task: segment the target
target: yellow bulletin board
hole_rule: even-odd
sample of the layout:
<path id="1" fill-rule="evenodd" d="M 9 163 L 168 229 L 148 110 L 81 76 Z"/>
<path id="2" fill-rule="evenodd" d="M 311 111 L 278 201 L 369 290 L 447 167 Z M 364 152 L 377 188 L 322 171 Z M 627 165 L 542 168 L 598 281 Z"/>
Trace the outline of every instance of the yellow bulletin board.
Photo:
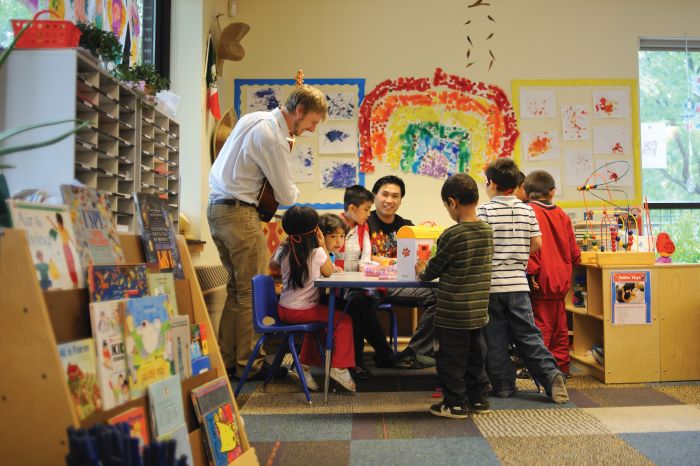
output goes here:
<path id="1" fill-rule="evenodd" d="M 591 79 L 587 80 L 513 80 L 512 85 L 512 101 L 518 121 L 520 136 L 514 150 L 514 158 L 526 175 L 535 170 L 547 170 L 554 177 L 557 190 L 554 202 L 565 208 L 584 207 L 584 193 L 580 188 L 587 186 L 592 189 L 585 192 L 588 208 L 602 205 L 600 197 L 621 207 L 641 205 L 642 194 L 638 82 L 624 79 L 608 80 Z"/>

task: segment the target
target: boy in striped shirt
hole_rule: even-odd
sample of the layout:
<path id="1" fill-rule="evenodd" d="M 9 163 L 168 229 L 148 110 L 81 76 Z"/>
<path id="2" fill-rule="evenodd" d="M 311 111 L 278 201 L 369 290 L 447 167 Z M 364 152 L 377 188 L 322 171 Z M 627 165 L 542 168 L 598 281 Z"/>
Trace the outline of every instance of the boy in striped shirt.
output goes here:
<path id="1" fill-rule="evenodd" d="M 566 403 L 568 398 L 563 374 L 559 370 L 555 360 L 544 345 L 541 333 L 535 324 L 529 296 L 529 286 L 525 272 L 530 254 L 540 250 L 542 243 L 541 233 L 533 209 L 522 202 L 513 194 L 517 184 L 519 170 L 514 161 L 508 158 L 499 158 L 486 168 L 486 192 L 491 201 L 477 208 L 479 218 L 490 224 L 494 233 L 493 268 L 488 309 L 489 321 L 483 331 L 488 350 L 486 361 L 486 368 L 494 394 L 499 397 L 510 397 L 516 392 L 515 379 L 515 367 L 508 353 L 509 340 L 513 340 L 530 373 L 542 386 L 555 403 Z"/>
<path id="2" fill-rule="evenodd" d="M 416 264 L 416 272 L 421 280 L 432 280 L 439 277 L 436 310 L 434 322 L 436 370 L 443 392 L 443 401 L 430 407 L 430 412 L 437 416 L 461 419 L 468 417 L 469 410 L 479 415 L 490 412 L 487 396 L 488 380 L 484 365 L 486 346 L 481 332 L 488 319 L 488 308 L 493 250 L 493 233 L 490 226 L 476 217 L 476 206 L 479 197 L 478 188 L 474 180 L 464 172 L 449 177 L 443 185 L 441 195 L 443 202 L 451 217 L 457 224 L 445 230 L 438 239 L 436 253 L 426 264 L 420 261 Z"/>

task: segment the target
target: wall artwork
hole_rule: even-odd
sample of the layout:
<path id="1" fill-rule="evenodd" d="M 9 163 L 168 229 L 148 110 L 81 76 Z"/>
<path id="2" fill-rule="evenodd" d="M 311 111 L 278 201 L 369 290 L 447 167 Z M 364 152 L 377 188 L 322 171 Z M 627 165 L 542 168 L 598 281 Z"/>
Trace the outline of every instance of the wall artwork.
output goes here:
<path id="1" fill-rule="evenodd" d="M 281 86 L 266 86 L 268 87 L 256 88 L 250 88 L 247 90 L 246 109 L 245 113 L 249 113 L 257 111 L 270 111 L 282 106 L 285 101 L 286 90 Z"/>
<path id="2" fill-rule="evenodd" d="M 328 111 L 327 120 L 354 120 L 356 113 L 355 95 L 351 93 L 337 92 L 326 93 L 326 97 L 328 105 Z"/>
<path id="3" fill-rule="evenodd" d="M 560 157 L 559 144 L 557 131 L 546 131 L 530 132 L 523 133 L 522 138 L 523 152 L 525 160 L 529 161 L 555 159 Z"/>
<path id="4" fill-rule="evenodd" d="M 562 128 L 563 140 L 569 141 L 588 140 L 590 139 L 589 121 L 590 119 L 589 113 L 587 105 L 564 105 L 562 108 Z"/>
<path id="5" fill-rule="evenodd" d="M 520 118 L 556 118 L 555 94 L 554 90 L 524 90 L 520 95 L 520 107 L 521 111 Z"/>
<path id="6" fill-rule="evenodd" d="M 593 160 L 592 151 L 589 149 L 569 149 L 564 151 L 565 160 L 566 174 L 565 183 L 569 186 L 579 186 L 585 183 L 586 179 L 593 171 Z"/>
<path id="7" fill-rule="evenodd" d="M 297 142 L 292 150 L 291 159 L 291 170 L 295 182 L 299 183 L 314 182 L 314 154 L 311 146 L 307 144 Z"/>
<path id="8" fill-rule="evenodd" d="M 318 145 L 319 149 L 319 154 L 357 154 L 357 129 L 355 125 L 351 123 L 346 123 L 328 122 L 330 123 L 319 124 L 317 130 L 319 141 Z"/>
<path id="9" fill-rule="evenodd" d="M 593 93 L 594 115 L 595 119 L 604 118 L 629 118 L 630 114 L 630 96 L 629 91 L 625 90 L 619 91 L 608 90 L 604 91 L 598 91 Z"/>
<path id="10" fill-rule="evenodd" d="M 623 126 L 600 126 L 593 128 L 593 148 L 595 154 L 609 154 L 616 155 L 632 153 L 632 141 L 630 128 Z"/>
<path id="11" fill-rule="evenodd" d="M 325 160 L 321 160 L 320 167 L 320 184 L 321 188 L 339 188 L 343 189 L 352 186 L 356 184 L 357 171 L 357 167 L 355 163 L 348 161 Z"/>
<path id="12" fill-rule="evenodd" d="M 506 95 L 500 88 L 454 75 L 449 75 L 438 68 L 432 78 L 403 77 L 382 82 L 366 96 L 360 108 L 359 126 L 360 136 L 360 171 L 365 172 L 374 172 L 376 162 L 385 162 L 392 168 L 423 175 L 442 178 L 458 172 L 467 172 L 479 180 L 483 180 L 483 170 L 487 164 L 498 157 L 511 156 L 518 134 L 514 112 Z"/>
<path id="13" fill-rule="evenodd" d="M 667 149 L 666 145 L 668 128 L 665 122 L 659 122 L 657 123 L 643 123 L 641 129 L 641 145 L 642 163 L 645 168 L 658 168 L 667 169 Z"/>

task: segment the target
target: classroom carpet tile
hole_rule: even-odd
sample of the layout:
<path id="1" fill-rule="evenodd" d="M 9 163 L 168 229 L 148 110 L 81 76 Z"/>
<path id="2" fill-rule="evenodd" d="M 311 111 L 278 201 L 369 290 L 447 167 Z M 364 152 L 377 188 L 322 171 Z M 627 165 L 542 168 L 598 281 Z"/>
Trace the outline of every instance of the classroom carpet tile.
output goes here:
<path id="1" fill-rule="evenodd" d="M 567 390 L 569 397 L 570 401 L 567 405 L 573 404 L 576 408 L 589 408 L 598 407 L 601 405 L 585 394 L 583 390 L 568 388 L 567 386 Z"/>
<path id="2" fill-rule="evenodd" d="M 473 416 L 474 421 L 484 437 L 520 437 L 543 436 L 555 436 L 565 432 L 570 435 L 583 435 L 608 434 L 609 430 L 595 417 L 581 409 L 530 409 L 526 410 L 496 410 L 486 415 Z"/>
<path id="3" fill-rule="evenodd" d="M 639 433 L 630 433 L 618 434 L 619 437 L 658 465 L 679 466 L 697 466 L 700 462 L 700 432 L 696 431 L 694 432 L 661 432 Z"/>
<path id="4" fill-rule="evenodd" d="M 265 466 L 303 466 L 322 465 L 345 466 L 350 465 L 350 441 L 335 441 L 323 442 L 323 447 L 319 449 L 319 443 L 306 441 L 285 441 L 283 442 L 273 442 L 251 443 L 255 449 L 259 464 Z"/>
<path id="5" fill-rule="evenodd" d="M 353 466 L 380 465 L 385 466 L 453 466 L 457 464 L 465 464 L 489 466 L 501 464 L 493 451 L 483 437 L 460 437 L 458 438 L 403 439 L 393 440 L 357 440 L 351 442 L 350 463 Z M 445 419 L 446 422 L 462 422 L 462 420 Z"/>
<path id="6" fill-rule="evenodd" d="M 540 436 L 502 437 L 491 437 L 487 439 L 499 460 L 506 466 L 537 465 L 625 465 L 634 465 L 638 466 L 653 465 L 646 457 L 612 434 L 601 434 L 599 435 L 562 435 Z"/>
<path id="7" fill-rule="evenodd" d="M 352 440 L 378 440 L 424 438 L 474 437 L 482 435 L 471 418 L 454 422 L 448 422 L 443 418 L 437 417 L 429 413 L 427 406 L 424 412 L 397 413 L 369 413 L 353 414 Z"/>
<path id="8" fill-rule="evenodd" d="M 614 407 L 594 408 L 586 408 L 580 409 L 599 420 L 610 432 L 615 433 L 690 431 L 700 431 L 700 407 L 692 405 L 677 405 L 673 406 Z"/>
<path id="9" fill-rule="evenodd" d="M 652 388 L 644 387 L 639 388 L 595 389 L 585 389 L 579 390 L 602 407 L 621 407 L 644 406 L 673 405 L 683 404 L 679 400 Z"/>
<path id="10" fill-rule="evenodd" d="M 654 389 L 686 404 L 700 405 L 700 384 L 678 385 L 675 384 L 671 385 L 657 385 L 653 386 Z"/>
<path id="11" fill-rule="evenodd" d="M 561 404 L 557 404 L 552 401 L 550 397 L 535 390 L 523 390 L 519 389 L 512 397 L 506 398 L 500 398 L 492 395 L 488 399 L 492 410 L 534 409 L 558 409 L 576 407 L 571 403 Z"/>
<path id="12" fill-rule="evenodd" d="M 304 441 L 311 440 L 315 441 L 350 440 L 352 431 L 352 417 L 348 414 L 323 414 L 289 415 L 283 417 L 272 415 L 244 415 L 247 434 L 250 442 L 268 442 L 280 440 L 289 441 Z"/>

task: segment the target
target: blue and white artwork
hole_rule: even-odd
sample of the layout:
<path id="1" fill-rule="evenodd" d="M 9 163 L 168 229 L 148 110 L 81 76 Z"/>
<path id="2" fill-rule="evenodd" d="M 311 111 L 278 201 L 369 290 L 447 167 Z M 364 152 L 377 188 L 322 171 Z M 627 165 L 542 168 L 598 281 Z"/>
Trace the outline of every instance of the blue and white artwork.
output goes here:
<path id="1" fill-rule="evenodd" d="M 357 164 L 350 161 L 326 160 L 321 160 L 320 169 L 320 188 L 346 188 L 356 184 L 357 172 Z"/>
<path id="2" fill-rule="evenodd" d="M 282 106 L 284 102 L 285 92 L 285 86 L 252 86 L 247 89 L 246 100 L 246 113 L 249 113 L 257 111 L 270 111 Z"/>
<path id="3" fill-rule="evenodd" d="M 314 169 L 314 154 L 311 146 L 307 144 L 297 143 L 295 145 L 291 155 L 291 168 L 294 181 L 298 183 L 310 182 L 314 181 L 313 175 Z"/>
<path id="4" fill-rule="evenodd" d="M 357 154 L 357 128 L 355 124 L 351 123 L 326 123 L 318 126 L 319 148 L 319 154 Z"/>
<path id="5" fill-rule="evenodd" d="M 328 105 L 328 113 L 327 120 L 354 120 L 356 112 L 355 95 L 352 93 L 336 92 L 334 93 L 326 93 L 326 97 Z"/>

